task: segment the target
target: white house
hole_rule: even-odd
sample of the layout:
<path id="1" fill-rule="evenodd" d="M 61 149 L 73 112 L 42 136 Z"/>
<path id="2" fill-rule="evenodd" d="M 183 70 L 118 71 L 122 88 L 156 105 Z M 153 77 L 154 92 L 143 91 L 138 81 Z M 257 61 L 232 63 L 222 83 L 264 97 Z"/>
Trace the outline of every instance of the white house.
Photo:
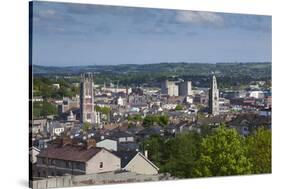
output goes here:
<path id="1" fill-rule="evenodd" d="M 50 125 L 50 133 L 53 135 L 59 135 L 64 132 L 65 129 L 63 125 L 64 124 L 60 124 L 62 123 L 55 121 L 57 122 L 52 122 Z"/>
<path id="2" fill-rule="evenodd" d="M 251 97 L 259 99 L 257 98 L 263 98 L 264 96 L 264 95 L 263 91 L 251 91 L 249 94 L 250 98 Z"/>

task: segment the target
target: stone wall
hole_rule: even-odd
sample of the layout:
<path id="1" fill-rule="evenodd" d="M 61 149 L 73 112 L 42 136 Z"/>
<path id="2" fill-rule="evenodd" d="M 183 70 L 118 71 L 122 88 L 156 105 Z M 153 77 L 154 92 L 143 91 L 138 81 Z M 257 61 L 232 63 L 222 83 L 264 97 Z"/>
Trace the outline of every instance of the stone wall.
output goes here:
<path id="1" fill-rule="evenodd" d="M 94 185 L 107 184 L 118 183 L 137 182 L 154 181 L 167 180 L 171 180 L 176 179 L 166 174 L 148 175 L 142 175 L 130 172 L 121 172 L 117 173 L 113 172 L 107 172 L 109 173 L 91 174 L 87 175 L 71 176 L 66 176 L 56 177 L 40 180 L 34 180 L 30 186 L 34 189 L 44 189 L 48 188 L 65 187 L 77 186 Z"/>

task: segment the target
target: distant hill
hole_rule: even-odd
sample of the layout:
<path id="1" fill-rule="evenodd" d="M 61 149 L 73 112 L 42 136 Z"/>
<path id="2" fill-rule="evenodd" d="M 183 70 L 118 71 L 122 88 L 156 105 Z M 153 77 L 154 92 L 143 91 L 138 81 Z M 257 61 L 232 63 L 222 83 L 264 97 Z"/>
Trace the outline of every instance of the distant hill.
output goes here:
<path id="1" fill-rule="evenodd" d="M 33 74 L 38 75 L 77 75 L 86 72 L 90 72 L 104 74 L 115 74 L 119 75 L 130 74 L 150 74 L 165 73 L 170 76 L 206 76 L 215 71 L 217 75 L 224 76 L 231 76 L 235 77 L 240 76 L 250 76 L 255 78 L 264 77 L 271 77 L 271 62 L 247 63 L 218 63 L 214 64 L 204 63 L 167 63 L 145 64 L 141 65 L 137 64 L 108 65 L 101 65 L 79 66 L 71 66 L 63 67 L 45 66 L 33 65 Z"/>

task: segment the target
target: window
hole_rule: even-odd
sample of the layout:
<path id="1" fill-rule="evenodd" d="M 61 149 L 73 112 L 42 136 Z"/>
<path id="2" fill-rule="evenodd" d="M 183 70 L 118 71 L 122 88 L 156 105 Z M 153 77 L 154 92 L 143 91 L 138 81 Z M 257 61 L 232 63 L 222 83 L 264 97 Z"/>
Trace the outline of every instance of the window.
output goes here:
<path id="1" fill-rule="evenodd" d="M 70 161 L 67 161 L 66 164 L 66 168 L 71 168 L 72 166 Z"/>
<path id="2" fill-rule="evenodd" d="M 42 158 L 42 164 L 46 164 L 47 162 L 45 158 Z"/>
<path id="3" fill-rule="evenodd" d="M 90 119 L 91 118 L 91 114 L 87 114 L 87 119 Z"/>
<path id="4" fill-rule="evenodd" d="M 55 165 L 55 160 L 51 160 L 51 165 Z"/>
<path id="5" fill-rule="evenodd" d="M 100 162 L 99 167 L 102 168 L 103 168 L 103 162 Z"/>

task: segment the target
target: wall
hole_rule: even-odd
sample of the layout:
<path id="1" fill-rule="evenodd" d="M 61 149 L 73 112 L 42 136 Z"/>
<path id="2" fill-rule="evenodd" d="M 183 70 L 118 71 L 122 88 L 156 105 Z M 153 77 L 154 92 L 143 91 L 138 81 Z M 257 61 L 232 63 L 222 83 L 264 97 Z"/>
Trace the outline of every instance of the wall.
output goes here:
<path id="1" fill-rule="evenodd" d="M 113 171 L 121 169 L 121 162 L 120 158 L 114 155 L 106 150 L 103 149 L 93 157 L 87 162 L 86 169 L 86 174 L 98 173 L 105 172 Z M 103 162 L 103 168 L 100 168 L 100 162 Z"/>
<path id="2" fill-rule="evenodd" d="M 52 178 L 41 180 L 37 180 L 32 182 L 31 185 L 33 189 L 43 189 L 47 188 L 64 187 L 78 186 L 93 185 L 107 184 L 116 183 L 140 182 L 149 181 L 172 180 L 176 179 L 167 174 L 147 175 L 143 175 L 130 172 L 121 172 L 117 173 L 111 172 L 106 173 L 94 174 L 87 175 L 71 176 L 67 176 Z"/>
<path id="3" fill-rule="evenodd" d="M 125 168 L 125 170 L 127 170 L 131 172 L 134 172 L 140 174 L 151 175 L 158 174 L 158 170 L 147 161 L 138 153 L 129 163 Z"/>

